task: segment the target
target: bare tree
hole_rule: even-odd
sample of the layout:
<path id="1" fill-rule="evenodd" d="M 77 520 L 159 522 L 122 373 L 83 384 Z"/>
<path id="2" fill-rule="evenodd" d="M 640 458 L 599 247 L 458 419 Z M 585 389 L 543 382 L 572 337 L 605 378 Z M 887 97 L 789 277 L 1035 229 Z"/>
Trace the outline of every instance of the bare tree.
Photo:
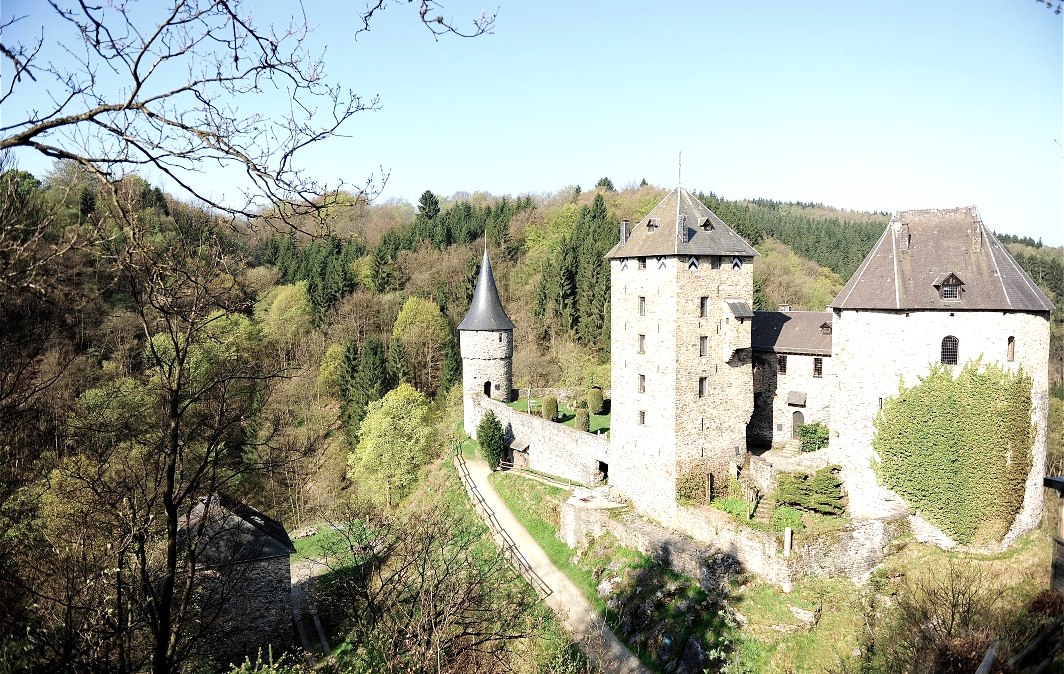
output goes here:
<path id="1" fill-rule="evenodd" d="M 321 208 L 321 198 L 339 188 L 319 182 L 298 165 L 297 157 L 303 149 L 334 136 L 357 112 L 377 107 L 377 97 L 365 98 L 325 79 L 325 64 L 309 44 L 310 28 L 306 15 L 294 16 L 286 26 L 257 26 L 240 0 L 175 0 L 147 5 L 117 0 L 96 4 L 55 0 L 36 8 L 54 12 L 65 32 L 54 34 L 42 28 L 30 40 L 0 43 L 0 53 L 10 64 L 10 77 L 0 95 L 0 105 L 11 102 L 24 87 L 46 90 L 51 104 L 15 119 L 6 116 L 1 128 L 0 149 L 31 148 L 51 158 L 72 160 L 104 181 L 112 182 L 129 172 L 147 168 L 158 170 L 186 193 L 222 211 L 252 217 L 283 204 L 279 211 L 289 215 Z M 245 174 L 251 183 L 242 204 L 220 203 L 188 179 L 207 162 Z M 436 37 L 448 33 L 474 37 L 492 29 L 495 15 L 482 14 L 464 33 L 437 13 L 434 1 L 419 0 L 419 18 Z M 364 30 L 390 0 L 376 0 L 359 14 Z M 261 110 L 262 96 L 277 94 L 292 105 L 280 111 Z M 30 15 L 6 15 L 1 28 L 9 35 L 19 23 L 36 21 Z"/>

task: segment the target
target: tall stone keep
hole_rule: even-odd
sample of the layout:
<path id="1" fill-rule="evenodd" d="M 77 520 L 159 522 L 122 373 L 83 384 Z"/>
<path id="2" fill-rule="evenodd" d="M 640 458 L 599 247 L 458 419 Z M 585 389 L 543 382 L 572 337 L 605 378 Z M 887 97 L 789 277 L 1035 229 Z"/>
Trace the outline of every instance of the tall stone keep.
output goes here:
<path id="1" fill-rule="evenodd" d="M 478 400 L 486 396 L 505 402 L 509 401 L 512 388 L 513 324 L 502 307 L 486 248 L 485 250 L 471 306 L 463 320 L 458 326 L 463 367 L 463 395 L 465 431 L 474 436 L 483 412 Z"/>
<path id="2" fill-rule="evenodd" d="M 627 493 L 641 510 L 669 525 L 675 513 L 678 483 L 685 489 L 704 490 L 709 473 L 721 484 L 745 451 L 746 426 L 753 411 L 751 340 L 754 249 L 700 201 L 681 187 L 668 194 L 648 215 L 632 227 L 622 222 L 617 245 L 607 254 L 611 269 L 611 339 L 612 401 L 610 482 Z"/>

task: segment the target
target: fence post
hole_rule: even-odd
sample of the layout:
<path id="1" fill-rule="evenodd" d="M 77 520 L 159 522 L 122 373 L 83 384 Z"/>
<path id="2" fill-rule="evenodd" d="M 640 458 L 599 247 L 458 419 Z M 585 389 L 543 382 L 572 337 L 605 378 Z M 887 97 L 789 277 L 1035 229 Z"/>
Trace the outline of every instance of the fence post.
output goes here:
<path id="1" fill-rule="evenodd" d="M 791 552 L 792 544 L 792 539 L 793 533 L 791 528 L 787 527 L 784 531 L 784 542 L 783 553 L 784 557 L 789 557 Z"/>

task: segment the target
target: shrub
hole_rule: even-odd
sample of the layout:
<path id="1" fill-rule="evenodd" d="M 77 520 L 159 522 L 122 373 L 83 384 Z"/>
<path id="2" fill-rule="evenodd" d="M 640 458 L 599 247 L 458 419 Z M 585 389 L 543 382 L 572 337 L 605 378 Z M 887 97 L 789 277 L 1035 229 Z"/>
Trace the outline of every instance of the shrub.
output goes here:
<path id="1" fill-rule="evenodd" d="M 819 422 L 814 423 L 799 425 L 796 431 L 801 441 L 800 447 L 802 452 L 810 452 L 818 450 L 828 446 L 829 438 L 829 429 L 823 424 Z"/>
<path id="2" fill-rule="evenodd" d="M 602 414 L 603 408 L 603 394 L 601 388 L 592 388 L 587 392 L 586 401 L 589 413 L 597 415 Z"/>
<path id="3" fill-rule="evenodd" d="M 707 478 L 705 472 L 701 470 L 688 470 L 677 475 L 676 482 L 676 498 L 679 503 L 695 503 L 704 504 L 705 500 L 706 482 Z"/>
<path id="4" fill-rule="evenodd" d="M 558 401 L 556 397 L 552 396 L 543 397 L 541 413 L 544 418 L 552 421 L 556 419 L 558 414 Z"/>
<path id="5" fill-rule="evenodd" d="M 812 475 L 801 473 L 783 475 L 778 479 L 776 499 L 777 503 L 828 515 L 840 515 L 846 510 L 842 502 L 841 481 L 837 476 L 837 466 L 827 466 Z"/>
<path id="6" fill-rule="evenodd" d="M 477 428 L 477 439 L 482 449 L 485 459 L 492 470 L 497 470 L 503 455 L 504 434 L 501 424 L 493 412 L 489 410 L 483 418 Z"/>
<path id="7" fill-rule="evenodd" d="M 575 411 L 574 425 L 574 429 L 587 432 L 590 428 L 589 419 L 589 414 L 587 409 L 580 408 Z"/>
<path id="8" fill-rule="evenodd" d="M 776 531 L 782 532 L 787 528 L 791 528 L 794 533 L 801 533 L 805 528 L 801 513 L 794 508 L 787 506 L 779 506 L 773 511 L 770 522 L 772 529 Z"/>

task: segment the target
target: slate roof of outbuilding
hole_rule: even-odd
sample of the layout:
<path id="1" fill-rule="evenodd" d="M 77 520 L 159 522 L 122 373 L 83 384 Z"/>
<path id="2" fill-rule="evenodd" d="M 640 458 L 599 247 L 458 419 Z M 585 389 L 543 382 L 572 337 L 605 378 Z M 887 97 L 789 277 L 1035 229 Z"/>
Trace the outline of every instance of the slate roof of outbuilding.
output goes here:
<path id="1" fill-rule="evenodd" d="M 202 533 L 198 533 L 197 552 L 200 565 L 206 567 L 254 561 L 279 557 L 286 557 L 296 551 L 284 525 L 254 508 L 218 491 L 209 497 L 202 497 L 191 512 L 182 533 L 187 536 L 191 531 L 197 531 L 202 523 Z"/>
<path id="2" fill-rule="evenodd" d="M 607 254 L 607 258 L 662 256 L 730 256 L 757 256 L 755 249 L 726 224 L 699 200 L 682 187 L 678 187 L 670 193 L 641 220 L 633 226 L 625 244 L 616 244 Z"/>
<path id="3" fill-rule="evenodd" d="M 463 320 L 457 327 L 459 331 L 482 331 L 513 330 L 515 326 L 507 315 L 500 300 L 487 250 L 485 249 L 479 274 L 470 308 Z"/>
<path id="4" fill-rule="evenodd" d="M 756 351 L 765 351 L 784 354 L 831 355 L 832 337 L 830 329 L 832 318 L 832 312 L 795 311 L 791 312 L 767 311 L 754 311 L 751 338 L 752 349 Z M 826 323 L 829 327 L 826 333 L 823 327 Z"/>
<path id="5" fill-rule="evenodd" d="M 837 309 L 885 309 L 906 310 L 937 309 L 953 311 L 988 310 L 1046 312 L 1051 310 L 1052 303 L 984 224 L 973 206 L 949 209 L 930 209 L 901 211 L 895 214 L 879 240 L 831 305 Z M 958 300 L 943 300 L 937 287 L 951 273 L 962 282 Z"/>

